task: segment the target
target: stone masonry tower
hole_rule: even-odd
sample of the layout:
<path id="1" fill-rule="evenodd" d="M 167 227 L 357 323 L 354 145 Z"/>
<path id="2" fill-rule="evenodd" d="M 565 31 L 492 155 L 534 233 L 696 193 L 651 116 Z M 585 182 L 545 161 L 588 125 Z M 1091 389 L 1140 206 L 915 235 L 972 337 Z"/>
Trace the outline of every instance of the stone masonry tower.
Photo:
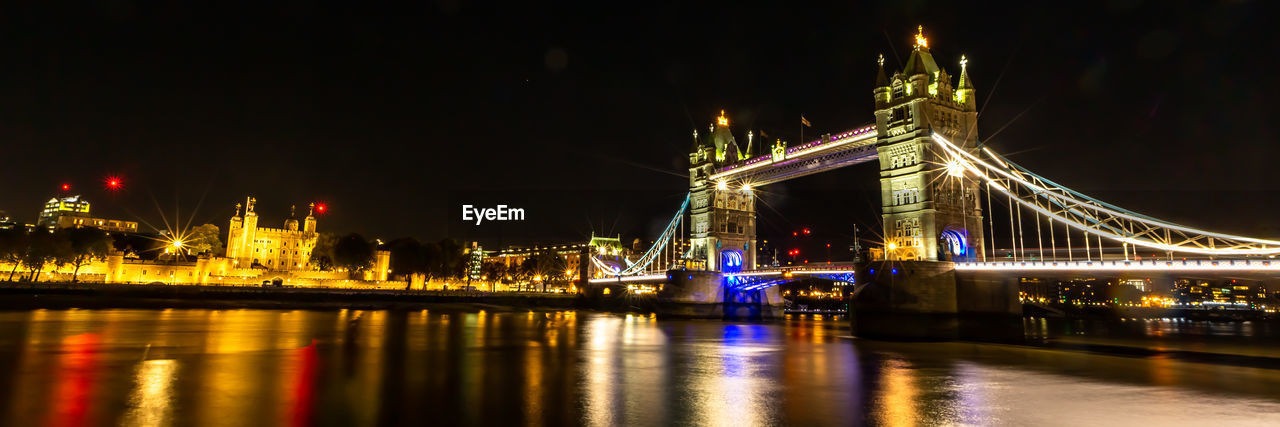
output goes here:
<path id="1" fill-rule="evenodd" d="M 720 167 L 748 158 L 751 147 L 750 141 L 747 150 L 741 150 L 730 130 L 728 118 L 723 111 L 704 138 L 700 138 L 698 132 L 694 132 L 694 145 L 690 155 L 690 229 L 692 258 L 696 268 L 730 272 L 755 268 L 756 216 L 752 191 L 749 187 L 732 188 L 728 182 L 711 180 L 710 176 Z M 748 138 L 753 138 L 749 131 Z"/>
<path id="2" fill-rule="evenodd" d="M 930 137 L 936 132 L 966 150 L 977 150 L 977 113 L 973 87 L 966 70 L 967 60 L 962 56 L 959 62 L 961 69 L 958 85 L 952 86 L 952 77 L 935 63 L 921 28 L 904 70 L 886 78 L 882 55 L 874 91 L 882 203 L 886 257 L 891 260 L 920 260 L 924 261 L 975 260 L 983 257 L 983 214 L 979 200 L 980 182 L 965 173 L 959 166 L 949 162 L 945 153 Z"/>

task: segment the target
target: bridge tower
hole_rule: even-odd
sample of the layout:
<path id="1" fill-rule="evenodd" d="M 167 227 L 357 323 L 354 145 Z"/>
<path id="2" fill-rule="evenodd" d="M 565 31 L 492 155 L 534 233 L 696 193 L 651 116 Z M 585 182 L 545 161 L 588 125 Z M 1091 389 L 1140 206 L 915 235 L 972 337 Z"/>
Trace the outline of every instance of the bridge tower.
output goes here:
<path id="1" fill-rule="evenodd" d="M 695 129 L 693 136 L 694 144 L 690 154 L 690 241 L 694 268 L 716 271 L 735 271 L 755 268 L 756 216 L 752 188 L 743 186 L 733 188 L 725 181 L 713 182 L 709 178 L 717 168 L 748 158 L 751 142 L 746 150 L 741 150 L 729 126 L 729 119 L 722 111 L 702 138 Z"/>
<path id="2" fill-rule="evenodd" d="M 958 85 L 953 87 L 951 75 L 934 61 L 921 28 L 905 68 L 887 78 L 882 54 L 874 91 L 876 120 L 886 258 L 893 260 L 946 261 L 975 260 L 983 257 L 983 214 L 979 200 L 980 183 L 971 177 L 965 177 L 958 164 L 949 165 L 941 148 L 935 146 L 930 135 L 936 131 L 964 149 L 977 150 L 977 113 L 973 86 L 967 74 L 967 60 L 962 57 L 959 63 L 961 68 Z"/>

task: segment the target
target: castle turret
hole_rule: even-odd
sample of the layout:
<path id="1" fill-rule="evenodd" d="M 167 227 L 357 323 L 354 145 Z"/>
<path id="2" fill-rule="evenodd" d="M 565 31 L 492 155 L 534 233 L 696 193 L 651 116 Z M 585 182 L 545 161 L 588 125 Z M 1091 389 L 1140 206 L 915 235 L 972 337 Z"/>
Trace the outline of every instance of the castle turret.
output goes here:
<path id="1" fill-rule="evenodd" d="M 296 216 L 296 206 L 291 204 L 290 211 L 290 215 L 286 219 L 284 223 L 284 229 L 290 231 L 298 231 L 299 222 Z"/>
<path id="2" fill-rule="evenodd" d="M 307 216 L 304 220 L 303 229 L 302 231 L 307 232 L 316 232 L 316 219 L 314 215 L 315 207 L 315 203 L 311 203 L 309 206 L 309 211 Z"/>
<path id="3" fill-rule="evenodd" d="M 255 258 L 254 247 L 258 224 L 258 216 L 254 210 L 255 208 L 256 199 L 252 197 L 247 197 L 246 200 L 243 222 L 239 232 L 238 238 L 229 238 L 228 247 L 228 257 L 235 259 L 238 266 L 243 267 L 247 267 L 251 265 Z M 236 249 L 235 256 L 231 256 L 231 249 L 234 245 Z"/>

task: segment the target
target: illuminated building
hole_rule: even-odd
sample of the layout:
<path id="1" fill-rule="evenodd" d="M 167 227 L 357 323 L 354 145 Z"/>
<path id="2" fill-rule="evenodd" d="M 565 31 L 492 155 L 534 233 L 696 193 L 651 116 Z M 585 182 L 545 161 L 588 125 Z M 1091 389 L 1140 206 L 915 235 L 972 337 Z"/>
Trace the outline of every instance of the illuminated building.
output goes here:
<path id="1" fill-rule="evenodd" d="M 483 280 L 483 264 L 485 260 L 485 252 L 478 242 L 473 241 L 470 248 L 467 249 L 466 253 L 468 257 L 467 271 L 466 274 L 468 282 L 475 281 L 477 282 Z"/>
<path id="2" fill-rule="evenodd" d="M 293 207 L 282 228 L 259 227 L 255 210 L 256 198 L 248 197 L 244 206 L 244 214 L 241 216 L 241 205 L 237 203 L 235 215 L 230 219 L 226 257 L 233 260 L 238 265 L 246 267 L 256 265 L 265 267 L 272 270 L 297 270 L 310 268 L 309 260 L 318 238 L 314 213 L 314 204 L 310 205 L 308 214 L 301 224 L 294 214 Z"/>
<path id="3" fill-rule="evenodd" d="M 60 198 L 51 198 L 39 214 L 38 225 L 52 230 L 66 228 L 95 227 L 106 231 L 121 232 L 138 232 L 137 222 L 130 221 L 95 218 L 90 216 L 90 203 L 79 195 Z"/>
<path id="4" fill-rule="evenodd" d="M 589 252 L 595 254 L 604 264 L 625 268 L 634 252 L 623 246 L 620 237 L 610 237 L 592 236 L 590 240 L 586 243 L 551 245 L 537 245 L 530 247 L 510 247 L 488 254 L 485 260 L 501 263 L 509 268 L 517 268 L 526 260 L 541 253 L 550 252 L 557 254 L 564 259 L 567 270 L 575 272 L 580 277 L 570 277 L 576 281 L 584 274 L 592 278 L 606 276 L 603 272 L 591 267 L 591 262 L 583 263 L 583 255 Z"/>
<path id="5" fill-rule="evenodd" d="M 894 260 L 974 260 L 982 258 L 983 213 L 979 202 L 979 182 L 975 179 L 965 179 L 956 165 L 946 162 L 931 139 L 934 133 L 944 136 L 963 149 L 975 149 L 977 142 L 977 114 L 974 87 L 967 73 L 967 59 L 961 57 L 958 84 L 953 87 L 952 76 L 934 61 L 922 28 L 903 70 L 887 77 L 882 56 L 874 88 L 876 125 L 880 136 L 876 143 L 880 165 L 880 176 L 886 256 Z"/>
<path id="6" fill-rule="evenodd" d="M 1268 302 L 1268 292 L 1266 286 L 1260 282 L 1240 281 L 1233 279 L 1226 280 L 1217 283 L 1205 280 L 1179 279 L 1174 282 L 1174 297 L 1179 304 L 1192 306 L 1201 305 L 1226 305 L 1244 308 L 1259 309 Z"/>
<path id="7" fill-rule="evenodd" d="M 731 186 L 724 180 L 714 180 L 710 178 L 714 171 L 726 165 L 747 159 L 751 156 L 754 135 L 748 131 L 746 149 L 741 149 L 730 127 L 730 120 L 722 111 L 703 138 L 694 132 L 694 146 L 689 156 L 690 164 L 690 214 L 691 258 L 695 268 L 709 268 L 724 271 L 754 269 L 756 265 L 756 220 L 753 190 L 749 185 Z"/>
<path id="8" fill-rule="evenodd" d="M 156 260 L 129 259 L 122 252 L 112 251 L 102 260 L 97 260 L 79 269 L 79 282 L 150 284 L 256 285 L 267 284 L 304 287 L 405 289 L 406 282 L 387 281 L 390 253 L 385 250 L 375 250 L 373 264 L 358 275 L 344 270 L 321 271 L 311 267 L 308 261 L 317 239 L 315 216 L 310 214 L 302 222 L 292 215 L 284 221 L 284 229 L 257 227 L 258 217 L 254 209 L 255 200 L 250 197 L 242 215 L 240 204 L 231 220 L 226 257 L 204 254 L 192 261 L 179 257 L 162 257 Z M 46 268 L 39 281 L 71 281 L 73 269 L 69 266 Z M 4 268 L 14 267 L 0 264 Z"/>
<path id="9" fill-rule="evenodd" d="M 4 230 L 11 229 L 18 226 L 18 224 L 12 221 L 9 215 L 4 211 L 0 211 L 0 230 Z"/>

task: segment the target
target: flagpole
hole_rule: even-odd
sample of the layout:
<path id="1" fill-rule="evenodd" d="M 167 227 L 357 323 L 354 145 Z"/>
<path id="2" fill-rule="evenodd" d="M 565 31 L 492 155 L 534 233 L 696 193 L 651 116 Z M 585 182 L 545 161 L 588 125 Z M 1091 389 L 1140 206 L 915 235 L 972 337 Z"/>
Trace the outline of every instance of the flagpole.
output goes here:
<path id="1" fill-rule="evenodd" d="M 801 118 L 800 135 L 800 139 L 797 143 L 797 146 L 802 145 L 805 143 L 803 136 L 803 131 L 804 125 L 803 123 L 805 119 L 802 112 Z"/>

